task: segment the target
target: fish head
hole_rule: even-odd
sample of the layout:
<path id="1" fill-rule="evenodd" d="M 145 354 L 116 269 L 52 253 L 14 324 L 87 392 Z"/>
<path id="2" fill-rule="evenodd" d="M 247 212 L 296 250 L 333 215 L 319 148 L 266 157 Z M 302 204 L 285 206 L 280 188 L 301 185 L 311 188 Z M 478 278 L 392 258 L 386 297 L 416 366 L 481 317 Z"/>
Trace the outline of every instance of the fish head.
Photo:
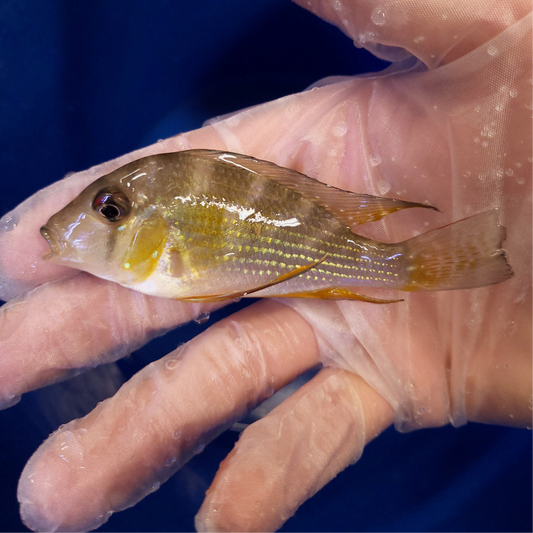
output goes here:
<path id="1" fill-rule="evenodd" d="M 51 250 L 44 257 L 47 261 L 80 269 L 102 278 L 107 279 L 129 286 L 139 282 L 153 271 L 159 260 L 166 241 L 166 226 L 150 194 L 150 176 L 140 168 L 133 169 L 143 178 L 135 182 L 129 164 L 97 180 L 86 188 L 70 203 L 50 218 L 40 230 L 41 235 L 47 240 Z"/>

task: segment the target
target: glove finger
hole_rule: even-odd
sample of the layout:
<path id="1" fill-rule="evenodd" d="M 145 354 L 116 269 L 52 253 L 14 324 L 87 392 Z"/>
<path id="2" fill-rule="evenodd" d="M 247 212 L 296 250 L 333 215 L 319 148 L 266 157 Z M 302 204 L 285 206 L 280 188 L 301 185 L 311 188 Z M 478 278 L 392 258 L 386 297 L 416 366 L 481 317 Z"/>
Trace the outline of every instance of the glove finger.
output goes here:
<path id="1" fill-rule="evenodd" d="M 379 57 L 393 61 L 404 60 L 411 54 L 421 60 L 430 68 L 435 68 L 464 56 L 482 45 L 531 12 L 531 3 L 525 0 L 481 0 L 474 2 L 451 2 L 443 0 L 421 4 L 418 0 L 387 1 L 365 0 L 294 0 L 298 4 L 337 26 L 353 40 L 357 46 L 366 48 Z"/>
<path id="2" fill-rule="evenodd" d="M 129 507 L 157 488 L 193 455 L 200 452 L 206 443 L 243 416 L 250 409 L 306 370 L 316 365 L 318 358 L 316 342 L 309 326 L 295 311 L 274 301 L 264 301 L 239 312 L 211 327 L 188 344 L 145 368 L 120 389 L 114 397 L 102 403 L 90 414 L 59 429 L 34 454 L 22 472 L 18 493 L 23 521 L 32 529 L 51 531 L 85 530 L 97 527 L 108 519 L 112 512 Z"/>
<path id="3" fill-rule="evenodd" d="M 184 303 L 178 301 L 153 297 L 132 291 L 113 283 L 80 272 L 77 276 L 43 285 L 3 306 L 0 312 L 0 408 L 8 407 L 17 402 L 21 394 L 67 378 L 88 368 L 114 361 L 130 353 L 155 337 L 178 325 L 192 320 L 202 312 L 208 312 L 221 305 Z"/>
<path id="4" fill-rule="evenodd" d="M 496 328 L 492 328 L 472 352 L 464 385 L 465 405 L 466 415 L 469 421 L 520 427 L 532 427 L 533 379 L 531 349 L 532 343 L 531 288 L 530 286 L 524 298 L 513 302 L 518 311 L 514 317 L 501 316 L 502 327 L 500 331 Z"/>
<path id="5" fill-rule="evenodd" d="M 264 418 L 254 423 L 244 431 L 234 449 L 222 463 L 196 519 L 197 531 L 274 531 L 281 527 L 303 502 L 312 496 L 346 467 L 359 459 L 366 444 L 392 423 L 392 407 L 360 377 L 342 370 L 330 368 L 322 371 Z"/>

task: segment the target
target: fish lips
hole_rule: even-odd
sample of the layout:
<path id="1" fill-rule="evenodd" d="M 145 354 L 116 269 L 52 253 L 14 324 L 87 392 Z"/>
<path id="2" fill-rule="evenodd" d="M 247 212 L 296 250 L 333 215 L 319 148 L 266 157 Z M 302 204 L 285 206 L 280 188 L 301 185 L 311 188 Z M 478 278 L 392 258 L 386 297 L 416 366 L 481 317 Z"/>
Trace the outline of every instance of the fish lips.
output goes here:
<path id="1" fill-rule="evenodd" d="M 56 231 L 45 225 L 40 228 L 40 232 L 43 238 L 47 241 L 50 248 L 50 252 L 46 253 L 43 257 L 45 259 L 49 259 L 55 257 L 59 257 L 64 250 L 64 246 L 62 246 L 59 236 Z"/>

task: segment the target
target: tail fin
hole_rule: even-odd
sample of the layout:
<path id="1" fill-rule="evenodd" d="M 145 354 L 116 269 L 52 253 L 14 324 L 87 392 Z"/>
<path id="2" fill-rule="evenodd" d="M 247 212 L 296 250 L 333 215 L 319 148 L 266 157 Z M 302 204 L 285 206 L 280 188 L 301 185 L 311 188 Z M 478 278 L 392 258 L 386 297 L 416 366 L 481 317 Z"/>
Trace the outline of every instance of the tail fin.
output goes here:
<path id="1" fill-rule="evenodd" d="M 411 291 L 449 290 L 480 287 L 501 282 L 511 277 L 513 272 L 501 247 L 506 235 L 506 229 L 498 224 L 498 213 L 494 209 L 431 231 L 408 240 L 403 243 L 408 264 L 408 279 L 404 290 Z"/>

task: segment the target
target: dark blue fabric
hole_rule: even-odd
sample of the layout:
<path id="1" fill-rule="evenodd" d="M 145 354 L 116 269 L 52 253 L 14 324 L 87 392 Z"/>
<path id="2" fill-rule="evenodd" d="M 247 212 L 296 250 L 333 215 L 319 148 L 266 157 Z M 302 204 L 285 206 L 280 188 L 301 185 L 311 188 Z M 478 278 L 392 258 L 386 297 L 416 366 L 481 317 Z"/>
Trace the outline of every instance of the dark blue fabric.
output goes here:
<path id="1" fill-rule="evenodd" d="M 222 1 L 128 0 L 4 0 L 0 5 L 0 216 L 38 189 L 73 171 L 82 169 L 185 130 L 199 127 L 205 119 L 301 90 L 321 77 L 382 69 L 385 64 L 354 48 L 342 33 L 285 0 Z M 298 511 L 282 530 L 291 531 L 531 531 L 531 432 L 472 424 L 460 429 L 444 428 L 401 435 L 391 429 L 368 446 L 360 462 L 343 472 Z M 185 531 L 193 529 L 193 519 L 219 463 L 231 449 L 237 437 L 232 431 L 220 436 L 167 483 L 133 509 L 114 515 L 101 531 Z M 62 385 L 26 395 L 19 405 L 0 413 L 0 531 L 23 531 L 15 495 L 18 476 L 32 452 L 63 419 L 45 400 L 67 394 L 76 395 L 77 380 L 69 386 Z M 119 364 L 122 373 L 128 377 L 153 358 L 160 356 L 203 329 L 194 323 L 158 340 Z"/>

